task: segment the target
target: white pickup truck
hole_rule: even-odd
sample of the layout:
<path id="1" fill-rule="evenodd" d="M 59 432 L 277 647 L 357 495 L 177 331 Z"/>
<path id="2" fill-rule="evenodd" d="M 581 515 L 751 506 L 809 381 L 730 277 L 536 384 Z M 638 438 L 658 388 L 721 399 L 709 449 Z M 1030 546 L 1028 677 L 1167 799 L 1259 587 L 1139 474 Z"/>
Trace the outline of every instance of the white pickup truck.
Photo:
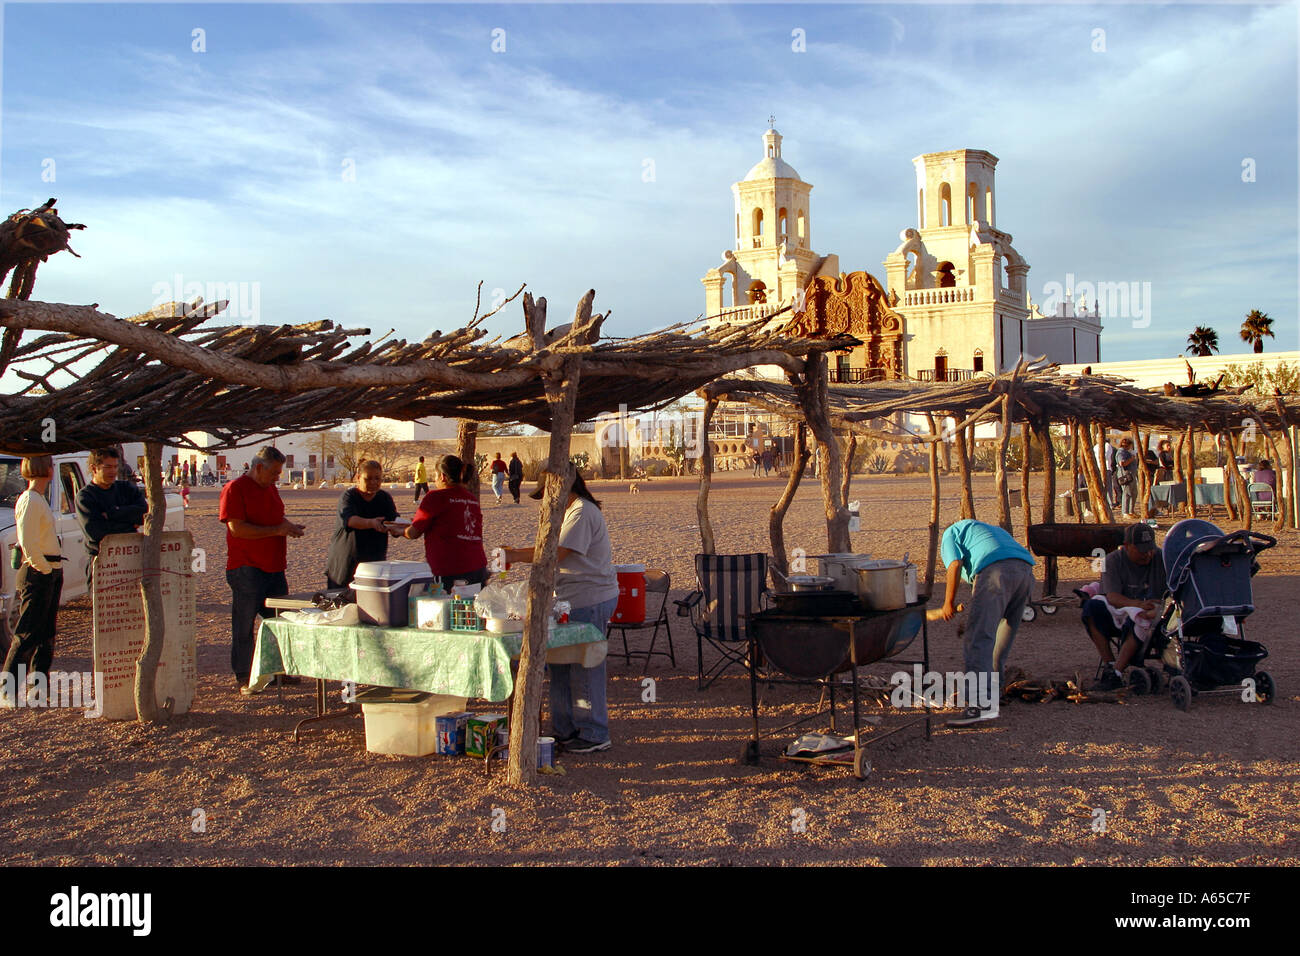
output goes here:
<path id="1" fill-rule="evenodd" d="M 76 495 L 87 482 L 86 454 L 54 455 L 55 479 L 49 485 L 47 496 L 54 515 L 63 558 L 63 581 L 61 604 L 86 594 L 86 569 L 90 558 L 84 546 L 84 535 L 76 515 Z M 11 551 L 17 543 L 14 511 L 17 499 L 27 485 L 20 472 L 21 458 L 0 455 L 0 645 L 7 647 L 18 612 L 15 594 L 17 572 L 11 566 Z M 180 494 L 168 494 L 165 530 L 184 530 L 184 508 Z"/>

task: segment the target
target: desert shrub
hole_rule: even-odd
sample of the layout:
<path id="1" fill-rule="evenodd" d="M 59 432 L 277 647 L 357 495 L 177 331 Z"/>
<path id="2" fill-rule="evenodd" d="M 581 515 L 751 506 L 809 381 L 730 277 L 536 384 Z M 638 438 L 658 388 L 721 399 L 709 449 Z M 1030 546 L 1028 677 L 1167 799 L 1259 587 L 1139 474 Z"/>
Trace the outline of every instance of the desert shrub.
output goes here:
<path id="1" fill-rule="evenodd" d="M 876 453 L 867 460 L 866 465 L 868 472 L 872 474 L 884 474 L 889 468 L 890 463 L 888 457 L 882 453 Z"/>

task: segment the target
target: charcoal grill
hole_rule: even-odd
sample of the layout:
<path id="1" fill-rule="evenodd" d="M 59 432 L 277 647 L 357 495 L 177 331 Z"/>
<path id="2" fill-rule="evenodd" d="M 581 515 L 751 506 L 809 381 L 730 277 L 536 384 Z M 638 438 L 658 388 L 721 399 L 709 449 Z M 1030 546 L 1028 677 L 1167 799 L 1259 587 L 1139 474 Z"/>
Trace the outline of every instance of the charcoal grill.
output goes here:
<path id="1" fill-rule="evenodd" d="M 927 740 L 931 733 L 929 707 L 923 715 L 883 733 L 872 732 L 864 741 L 862 691 L 859 669 L 887 660 L 909 665 L 919 663 L 929 670 L 927 615 L 928 595 L 918 601 L 901 609 L 842 615 L 795 614 L 785 610 L 771 610 L 749 615 L 747 622 L 751 692 L 752 735 L 742 750 L 741 763 L 758 764 L 760 757 L 759 742 L 828 715 L 830 733 L 836 733 L 836 692 L 846 689 L 839 676 L 848 672 L 853 722 L 852 770 L 858 779 L 865 779 L 872 769 L 864 748 L 917 723 L 924 723 Z M 814 686 L 822 691 L 816 712 L 766 732 L 760 730 L 759 684 Z M 921 659 L 896 660 L 920 635 L 922 652 Z M 760 660 L 766 671 L 761 677 L 756 668 Z"/>

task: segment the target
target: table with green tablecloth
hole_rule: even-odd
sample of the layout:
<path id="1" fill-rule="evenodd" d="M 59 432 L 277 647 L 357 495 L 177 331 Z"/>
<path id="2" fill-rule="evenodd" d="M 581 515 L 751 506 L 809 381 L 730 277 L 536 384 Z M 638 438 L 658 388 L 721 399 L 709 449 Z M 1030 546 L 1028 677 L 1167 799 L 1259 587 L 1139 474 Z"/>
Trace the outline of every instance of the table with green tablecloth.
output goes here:
<path id="1" fill-rule="evenodd" d="M 514 691 L 510 662 L 521 654 L 523 634 L 294 623 L 283 618 L 264 619 L 255 646 L 250 684 L 259 690 L 279 673 L 379 686 L 411 689 L 446 695 L 504 702 Z M 600 630 L 591 624 L 572 623 L 553 626 L 548 635 L 548 662 L 595 665 L 604 659 L 607 643 Z"/>
<path id="2" fill-rule="evenodd" d="M 1179 482 L 1167 482 L 1154 485 L 1151 489 L 1151 505 L 1159 504 L 1169 510 L 1186 503 L 1186 485 Z M 1224 483 L 1200 482 L 1193 485 L 1196 506 L 1224 507 Z M 1238 501 L 1235 487 L 1232 491 L 1234 505 Z"/>

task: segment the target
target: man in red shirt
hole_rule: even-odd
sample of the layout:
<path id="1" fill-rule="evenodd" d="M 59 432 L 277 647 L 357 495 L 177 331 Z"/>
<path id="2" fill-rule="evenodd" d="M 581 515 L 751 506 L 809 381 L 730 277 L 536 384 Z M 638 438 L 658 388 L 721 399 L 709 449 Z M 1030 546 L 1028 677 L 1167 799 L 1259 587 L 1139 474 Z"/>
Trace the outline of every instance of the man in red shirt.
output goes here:
<path id="1" fill-rule="evenodd" d="M 226 541 L 228 554 L 226 576 L 232 592 L 232 634 L 231 665 L 241 692 L 247 695 L 255 643 L 254 620 L 259 614 L 266 616 L 265 598 L 288 594 L 285 572 L 287 560 L 287 537 L 301 537 L 305 526 L 284 520 L 285 508 L 276 488 L 286 457 L 274 446 L 265 446 L 258 453 L 247 472 L 224 487 L 220 497 L 219 518 L 227 527 Z"/>

